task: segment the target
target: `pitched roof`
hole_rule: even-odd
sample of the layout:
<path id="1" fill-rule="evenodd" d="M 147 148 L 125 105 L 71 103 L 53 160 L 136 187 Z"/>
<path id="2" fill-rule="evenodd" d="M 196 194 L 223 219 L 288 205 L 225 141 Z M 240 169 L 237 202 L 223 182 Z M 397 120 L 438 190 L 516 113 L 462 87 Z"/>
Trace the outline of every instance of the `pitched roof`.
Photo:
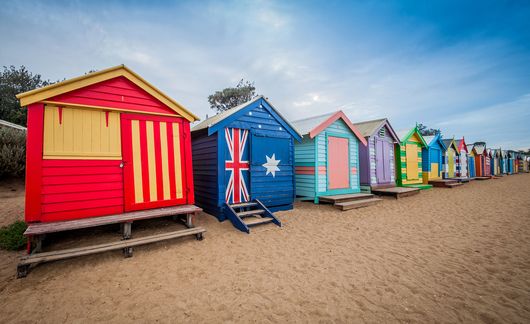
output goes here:
<path id="1" fill-rule="evenodd" d="M 373 136 L 377 132 L 384 126 L 388 128 L 392 136 L 397 143 L 400 139 L 392 127 L 389 122 L 385 117 L 381 119 L 366 121 L 352 124 L 359 130 L 359 132 L 365 137 Z"/>
<path id="2" fill-rule="evenodd" d="M 249 101 L 224 111 L 213 116 L 194 126 L 191 130 L 193 132 L 198 131 L 204 129 L 209 129 L 210 134 L 216 131 L 217 127 L 222 127 L 226 121 L 230 122 L 232 117 L 236 118 L 238 113 L 242 113 L 247 108 L 252 109 L 252 105 L 256 103 L 261 100 L 267 104 L 278 117 L 280 123 L 285 124 L 287 130 L 297 138 L 301 139 L 302 136 L 300 132 L 285 118 L 280 113 L 264 96 L 261 95 Z"/>
<path id="3" fill-rule="evenodd" d="M 85 75 L 60 82 L 44 87 L 15 95 L 20 101 L 21 106 L 26 106 L 36 102 L 44 101 L 49 98 L 94 84 L 121 76 L 126 78 L 177 113 L 191 122 L 198 120 L 200 119 L 185 108 L 124 65 L 120 65 L 103 70 L 90 73 Z"/>
<path id="4" fill-rule="evenodd" d="M 314 138 L 316 136 L 333 123 L 337 120 L 341 119 L 347 126 L 355 135 L 363 145 L 367 144 L 366 140 L 356 127 L 352 124 L 350 120 L 341 110 L 333 113 L 312 117 L 299 120 L 292 123 L 301 131 L 299 132 L 304 135 L 308 134 L 310 138 Z"/>

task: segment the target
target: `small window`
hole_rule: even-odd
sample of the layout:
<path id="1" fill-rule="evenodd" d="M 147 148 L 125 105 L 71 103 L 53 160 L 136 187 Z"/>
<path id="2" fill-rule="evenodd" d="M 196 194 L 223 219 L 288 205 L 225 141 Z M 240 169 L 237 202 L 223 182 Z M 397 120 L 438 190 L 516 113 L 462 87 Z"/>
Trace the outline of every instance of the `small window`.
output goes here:
<path id="1" fill-rule="evenodd" d="M 386 130 L 385 128 L 381 128 L 379 131 L 379 137 L 384 138 L 386 137 Z"/>

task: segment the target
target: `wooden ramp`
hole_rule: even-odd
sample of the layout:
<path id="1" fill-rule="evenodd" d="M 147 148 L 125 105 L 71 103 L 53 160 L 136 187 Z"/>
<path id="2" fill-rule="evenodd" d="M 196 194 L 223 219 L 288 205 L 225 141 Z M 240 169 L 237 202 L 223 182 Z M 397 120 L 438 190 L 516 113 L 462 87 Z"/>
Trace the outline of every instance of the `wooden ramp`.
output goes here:
<path id="1" fill-rule="evenodd" d="M 420 192 L 420 188 L 398 187 L 390 187 L 388 188 L 376 188 L 372 189 L 372 193 L 379 196 L 392 196 L 396 198 L 397 199 L 414 195 L 418 194 Z"/>
<path id="2" fill-rule="evenodd" d="M 491 178 L 489 177 L 475 177 L 475 179 L 481 181 L 485 180 L 489 180 Z"/>
<path id="3" fill-rule="evenodd" d="M 459 183 L 456 179 L 440 179 L 438 180 L 430 180 L 429 183 L 430 184 L 435 187 L 442 188 L 452 188 L 463 185 L 460 181 Z"/>
<path id="4" fill-rule="evenodd" d="M 55 222 L 29 224 L 24 234 L 28 239 L 28 251 L 30 254 L 22 257 L 17 267 L 17 277 L 20 278 L 27 276 L 31 265 L 41 263 L 77 257 L 81 256 L 109 251 L 122 249 L 126 257 L 131 257 L 133 253 L 133 247 L 145 244 L 167 240 L 185 236 L 194 236 L 199 240 L 203 240 L 203 234 L 206 230 L 201 227 L 195 227 L 193 222 L 194 218 L 202 209 L 192 205 L 185 205 L 162 208 L 145 210 L 113 215 Z M 101 226 L 110 224 L 121 224 L 123 237 L 121 241 L 107 243 L 77 248 L 53 251 L 49 252 L 41 252 L 43 238 L 45 234 L 64 231 L 94 227 Z M 177 220 L 183 222 L 187 229 L 132 239 L 132 222 L 147 219 L 164 217 L 166 216 L 172 216 Z"/>
<path id="5" fill-rule="evenodd" d="M 371 206 L 376 204 L 383 199 L 378 198 L 374 198 L 374 194 L 360 193 L 356 194 L 347 194 L 328 196 L 319 196 L 319 201 L 325 203 L 331 203 L 337 208 L 343 211 L 347 210 L 354 209 Z"/>

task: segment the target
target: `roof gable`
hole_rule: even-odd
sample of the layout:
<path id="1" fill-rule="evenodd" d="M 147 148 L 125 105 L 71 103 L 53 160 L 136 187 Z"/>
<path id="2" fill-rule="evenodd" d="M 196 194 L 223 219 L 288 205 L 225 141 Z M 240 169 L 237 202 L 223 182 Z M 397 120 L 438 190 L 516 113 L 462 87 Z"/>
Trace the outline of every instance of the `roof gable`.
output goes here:
<path id="1" fill-rule="evenodd" d="M 111 68 L 87 74 L 86 75 L 70 79 L 37 89 L 19 94 L 16 96 L 20 101 L 21 106 L 26 106 L 36 102 L 45 101 L 52 98 L 80 89 L 109 80 L 120 77 L 124 77 L 172 110 L 191 122 L 200 119 L 168 96 L 149 83 L 130 69 L 123 65 L 119 65 Z"/>
<path id="2" fill-rule="evenodd" d="M 426 143 L 427 143 L 429 148 L 440 148 L 445 151 L 446 149 L 446 147 L 444 143 L 441 138 L 441 134 L 437 134 L 433 136 L 424 136 L 424 139 Z"/>
<path id="3" fill-rule="evenodd" d="M 260 107 L 268 111 L 274 119 L 284 127 L 286 131 L 299 141 L 301 141 L 302 136 L 279 112 L 267 99 L 262 96 L 259 96 L 247 102 L 218 114 L 207 119 L 192 128 L 192 132 L 198 131 L 204 129 L 208 129 L 208 135 L 213 134 L 244 115 L 248 112 L 258 107 Z"/>
<path id="4" fill-rule="evenodd" d="M 396 143 L 399 142 L 398 136 L 389 122 L 387 118 L 382 118 L 384 119 L 380 119 L 355 123 L 353 124 L 359 131 L 364 137 L 369 137 L 373 136 L 377 134 L 381 128 L 386 127 L 388 132 Z"/>
<path id="5" fill-rule="evenodd" d="M 175 111 L 170 108 L 138 86 L 123 76 L 119 76 L 112 79 L 107 80 L 78 89 L 49 98 L 45 102 L 61 104 L 67 104 L 109 108 L 138 111 L 143 112 L 167 115 L 177 115 Z"/>
<path id="6" fill-rule="evenodd" d="M 416 126 L 406 133 L 403 132 L 404 136 L 400 136 L 400 141 L 401 145 L 404 145 L 406 141 L 408 141 L 412 136 L 416 137 L 422 145 L 423 147 L 427 147 L 428 146 L 423 137 L 419 132 L 417 126 Z"/>
<path id="7" fill-rule="evenodd" d="M 451 147 L 456 151 L 458 152 L 458 148 L 454 139 L 454 138 L 450 139 L 444 139 L 442 140 L 445 146 L 445 150 L 449 149 Z"/>
<path id="8" fill-rule="evenodd" d="M 468 153 L 469 153 L 466 142 L 464 137 L 461 138 L 463 139 L 455 140 L 455 143 L 457 147 L 458 151 L 460 151 L 465 150 L 467 154 Z"/>
<path id="9" fill-rule="evenodd" d="M 337 111 L 337 112 L 330 114 L 319 116 L 301 120 L 294 122 L 295 125 L 303 125 L 304 129 L 303 134 L 304 135 L 308 134 L 310 138 L 314 138 L 328 127 L 338 120 L 342 120 L 344 123 L 358 139 L 363 145 L 367 145 L 366 139 L 364 137 L 359 131 L 351 122 L 349 118 L 341 111 Z"/>

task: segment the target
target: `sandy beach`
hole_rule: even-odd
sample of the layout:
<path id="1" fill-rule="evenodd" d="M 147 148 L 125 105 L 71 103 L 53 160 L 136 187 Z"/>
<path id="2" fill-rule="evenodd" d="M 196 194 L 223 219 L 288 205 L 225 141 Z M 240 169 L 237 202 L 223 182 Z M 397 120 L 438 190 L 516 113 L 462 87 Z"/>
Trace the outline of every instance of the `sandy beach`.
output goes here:
<path id="1" fill-rule="evenodd" d="M 136 248 L 134 257 L 125 260 L 119 251 L 39 265 L 24 279 L 15 279 L 16 258 L 24 253 L 0 251 L 0 318 L 2 323 L 21 322 L 153 322 L 349 322 L 524 323 L 530 320 L 530 174 L 520 174 L 487 181 L 475 181 L 454 189 L 436 188 L 402 200 L 385 199 L 380 205 L 341 213 L 328 205 L 297 203 L 294 210 L 277 214 L 284 224 L 282 228 L 271 225 L 255 228 L 250 235 L 236 231 L 229 222 L 220 223 L 213 217 L 201 213 L 197 223 L 208 230 L 203 241 L 186 238 Z M 79 231 L 49 237 L 49 249 L 70 247 L 120 238 L 115 226 Z M 23 216 L 23 189 L 8 190 L 3 185 L 0 224 L 5 225 Z M 168 219 L 135 223 L 133 233 L 136 237 L 180 227 Z"/>

